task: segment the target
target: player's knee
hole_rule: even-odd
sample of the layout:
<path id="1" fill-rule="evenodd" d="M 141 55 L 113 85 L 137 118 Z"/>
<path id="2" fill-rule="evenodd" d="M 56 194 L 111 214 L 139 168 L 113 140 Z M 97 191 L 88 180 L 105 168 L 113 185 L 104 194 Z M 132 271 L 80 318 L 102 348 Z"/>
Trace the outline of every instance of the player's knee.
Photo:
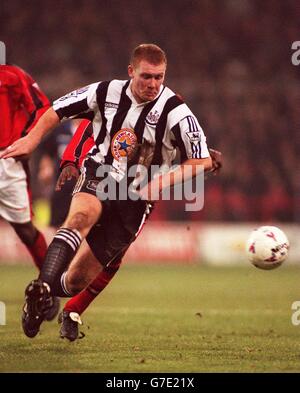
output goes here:
<path id="1" fill-rule="evenodd" d="M 91 220 L 90 214 L 89 214 L 86 212 L 78 212 L 76 213 L 70 217 L 68 217 L 66 222 L 66 226 L 72 229 L 76 229 L 79 231 L 86 229 L 93 225 L 92 218 Z"/>

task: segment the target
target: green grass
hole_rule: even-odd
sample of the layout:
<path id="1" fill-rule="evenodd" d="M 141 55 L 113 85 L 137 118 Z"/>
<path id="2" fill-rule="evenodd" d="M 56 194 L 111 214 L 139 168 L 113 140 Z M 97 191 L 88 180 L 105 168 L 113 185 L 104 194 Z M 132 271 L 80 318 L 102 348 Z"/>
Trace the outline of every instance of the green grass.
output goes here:
<path id="1" fill-rule="evenodd" d="M 253 267 L 227 268 L 192 266 L 123 266 L 109 287 L 100 295 L 83 316 L 85 338 L 72 343 L 59 339 L 57 322 L 43 323 L 40 335 L 33 339 L 28 339 L 23 334 L 20 323 L 20 312 L 23 302 L 24 289 L 29 280 L 35 276 L 34 269 L 22 266 L 11 267 L 0 265 L 0 300 L 5 302 L 7 310 L 7 324 L 0 327 L 0 371 L 11 372 L 226 372 L 300 372 L 300 326 L 294 326 L 291 322 L 291 304 L 300 298 L 300 268 L 283 266 L 273 271 L 261 271 Z"/>

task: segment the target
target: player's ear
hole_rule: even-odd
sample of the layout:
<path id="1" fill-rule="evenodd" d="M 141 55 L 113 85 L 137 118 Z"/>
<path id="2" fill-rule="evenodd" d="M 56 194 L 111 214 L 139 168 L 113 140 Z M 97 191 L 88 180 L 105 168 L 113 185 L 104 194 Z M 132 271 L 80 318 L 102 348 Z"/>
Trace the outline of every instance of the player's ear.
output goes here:
<path id="1" fill-rule="evenodd" d="M 128 66 L 128 74 L 130 78 L 133 78 L 134 74 L 134 69 L 132 65 L 130 63 Z"/>

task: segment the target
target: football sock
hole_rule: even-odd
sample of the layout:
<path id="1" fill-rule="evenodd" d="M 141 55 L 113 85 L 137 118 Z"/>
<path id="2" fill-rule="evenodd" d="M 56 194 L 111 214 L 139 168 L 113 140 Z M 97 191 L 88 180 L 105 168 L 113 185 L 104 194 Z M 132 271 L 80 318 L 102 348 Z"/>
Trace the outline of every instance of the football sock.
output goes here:
<path id="1" fill-rule="evenodd" d="M 43 281 L 49 284 L 51 288 L 59 281 L 63 273 L 67 268 L 71 261 L 75 255 L 82 241 L 81 234 L 76 229 L 60 228 L 57 232 L 48 248 L 45 260 L 43 264 L 39 278 Z M 51 293 L 54 295 L 56 293 Z"/>
<path id="2" fill-rule="evenodd" d="M 118 270 L 122 261 L 120 260 L 115 263 L 110 265 L 109 265 L 103 269 L 87 288 L 82 291 L 78 294 L 71 298 L 64 306 L 64 310 L 71 312 L 71 311 L 76 312 L 80 315 L 83 313 L 90 304 L 97 296 L 108 284 L 114 276 Z"/>
<path id="3" fill-rule="evenodd" d="M 39 270 L 41 270 L 47 251 L 47 244 L 45 238 L 43 234 L 37 230 L 37 233 L 36 238 L 33 244 L 31 245 L 25 244 L 32 257 L 35 264 Z"/>
<path id="4" fill-rule="evenodd" d="M 73 296 L 72 295 L 68 290 L 65 282 L 67 271 L 66 271 L 64 272 L 63 272 L 60 278 L 60 279 L 55 280 L 51 287 L 51 294 L 54 296 L 60 297 L 64 298 L 65 297 L 69 298 Z"/>

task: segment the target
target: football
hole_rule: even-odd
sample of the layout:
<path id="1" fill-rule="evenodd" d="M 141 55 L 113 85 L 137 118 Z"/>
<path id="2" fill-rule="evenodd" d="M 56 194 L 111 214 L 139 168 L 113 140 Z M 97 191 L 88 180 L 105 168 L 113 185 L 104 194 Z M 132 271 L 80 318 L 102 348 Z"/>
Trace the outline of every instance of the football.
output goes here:
<path id="1" fill-rule="evenodd" d="M 266 270 L 270 270 L 279 267 L 287 257 L 289 248 L 289 242 L 287 237 L 283 231 L 277 227 L 273 226 L 262 226 L 252 231 L 246 243 L 246 252 L 249 260 L 255 267 Z"/>

